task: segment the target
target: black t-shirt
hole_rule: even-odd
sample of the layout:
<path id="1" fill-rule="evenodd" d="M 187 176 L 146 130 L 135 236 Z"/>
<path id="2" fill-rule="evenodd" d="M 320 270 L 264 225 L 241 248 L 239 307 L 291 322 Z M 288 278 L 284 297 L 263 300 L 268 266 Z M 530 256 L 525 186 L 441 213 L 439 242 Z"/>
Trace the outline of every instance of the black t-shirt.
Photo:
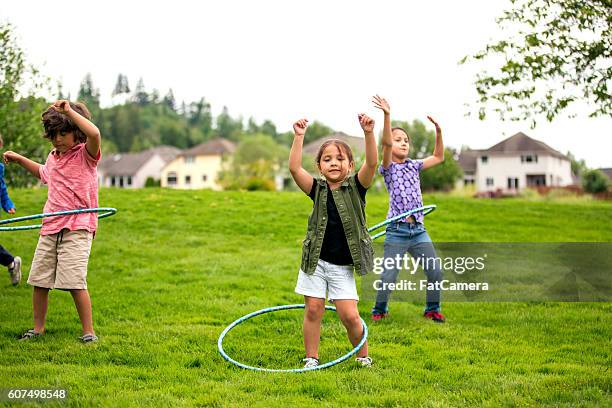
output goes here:
<path id="1" fill-rule="evenodd" d="M 320 255 L 320 259 L 336 265 L 351 265 L 353 262 L 344 231 L 341 219 L 334 201 L 332 194 L 328 192 L 326 205 L 328 219 L 324 238 Z M 367 190 L 360 182 L 356 173 L 355 176 L 355 181 L 358 192 L 364 203 Z M 314 202 L 317 181 L 313 177 L 313 184 L 310 192 L 308 195 Z"/>

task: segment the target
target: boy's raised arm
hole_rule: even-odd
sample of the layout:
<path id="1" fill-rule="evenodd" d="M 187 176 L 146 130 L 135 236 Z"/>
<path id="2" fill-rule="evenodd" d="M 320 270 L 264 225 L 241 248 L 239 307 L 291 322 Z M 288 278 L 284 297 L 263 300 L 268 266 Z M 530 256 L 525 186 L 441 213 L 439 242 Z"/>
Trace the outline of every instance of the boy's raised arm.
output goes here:
<path id="1" fill-rule="evenodd" d="M 294 138 L 289 157 L 289 169 L 292 177 L 298 186 L 304 193 L 309 194 L 311 191 L 313 182 L 313 178 L 302 166 L 302 149 L 304 137 L 308 123 L 308 119 L 300 119 L 293 124 Z"/>
<path id="2" fill-rule="evenodd" d="M 58 112 L 67 115 L 79 128 L 87 137 L 86 148 L 91 157 L 97 159 L 101 143 L 101 135 L 99 130 L 92 122 L 75 111 L 70 106 L 69 100 L 58 100 L 51 106 Z"/>
<path id="3" fill-rule="evenodd" d="M 423 161 L 423 170 L 430 168 L 442 163 L 444 160 L 444 147 L 442 137 L 442 133 L 441 129 L 439 125 L 431 116 L 427 116 L 428 120 L 433 123 L 436 129 L 436 139 L 434 151 L 433 155 L 426 157 Z"/>
<path id="4" fill-rule="evenodd" d="M 378 95 L 375 95 L 372 101 L 377 108 L 381 109 L 384 113 L 383 133 L 381 141 L 382 149 L 382 165 L 384 169 L 388 168 L 391 163 L 392 159 L 392 132 L 390 112 L 390 107 L 387 101 L 383 98 Z"/>
<path id="5" fill-rule="evenodd" d="M 12 162 L 16 162 L 30 172 L 34 176 L 40 179 L 40 174 L 39 172 L 41 165 L 23 156 L 12 151 L 6 151 L 3 155 L 3 160 L 6 165 Z"/>

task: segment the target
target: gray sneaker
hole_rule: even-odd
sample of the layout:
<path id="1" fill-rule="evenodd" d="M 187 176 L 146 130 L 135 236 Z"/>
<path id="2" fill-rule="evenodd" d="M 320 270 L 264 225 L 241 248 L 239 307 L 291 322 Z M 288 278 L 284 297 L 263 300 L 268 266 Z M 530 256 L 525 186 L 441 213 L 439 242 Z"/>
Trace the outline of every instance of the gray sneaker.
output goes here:
<path id="1" fill-rule="evenodd" d="M 15 256 L 11 267 L 9 265 L 8 270 L 13 286 L 17 286 L 20 283 L 21 279 L 21 259 L 19 256 Z"/>
<path id="2" fill-rule="evenodd" d="M 364 357 L 358 357 L 356 358 L 356 362 L 360 364 L 361 366 L 366 367 L 371 367 L 372 365 L 372 359 L 368 356 Z"/>
<path id="3" fill-rule="evenodd" d="M 304 368 L 311 368 L 315 367 L 319 365 L 319 360 L 315 358 L 309 357 L 308 357 L 301 360 L 305 363 Z"/>

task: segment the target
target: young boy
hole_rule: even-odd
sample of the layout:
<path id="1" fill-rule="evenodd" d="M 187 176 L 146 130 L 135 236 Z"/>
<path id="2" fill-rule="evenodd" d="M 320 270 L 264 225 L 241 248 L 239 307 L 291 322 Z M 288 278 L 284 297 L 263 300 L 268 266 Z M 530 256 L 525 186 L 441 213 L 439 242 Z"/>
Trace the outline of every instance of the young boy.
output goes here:
<path id="1" fill-rule="evenodd" d="M 21 279 L 21 257 L 15 257 L 0 244 L 0 264 L 7 267 L 11 281 L 14 286 L 18 285 Z M 0 204 L 5 211 L 10 214 L 15 214 L 15 207 L 8 194 L 7 187 L 4 180 L 4 165 L 0 162 Z M 3 139 L 0 134 L 0 150 L 3 146 Z"/>
<path id="2" fill-rule="evenodd" d="M 71 103 L 65 100 L 58 100 L 43 113 L 42 120 L 45 132 L 44 137 L 49 139 L 54 147 L 43 166 L 10 150 L 4 153 L 4 162 L 17 162 L 48 186 L 48 196 L 44 209 L 44 213 L 84 208 L 98 208 L 97 166 L 100 156 L 101 137 L 98 128 L 89 120 L 91 116 L 85 105 Z M 33 285 L 33 304 L 34 328 L 24 333 L 20 339 L 27 340 L 44 335 L 49 289 L 58 289 L 70 291 L 76 306 L 82 326 L 81 340 L 85 343 L 98 341 L 93 328 L 91 303 L 86 281 L 87 267 L 92 241 L 97 225 L 97 213 L 83 213 L 44 219 L 27 284 Z"/>

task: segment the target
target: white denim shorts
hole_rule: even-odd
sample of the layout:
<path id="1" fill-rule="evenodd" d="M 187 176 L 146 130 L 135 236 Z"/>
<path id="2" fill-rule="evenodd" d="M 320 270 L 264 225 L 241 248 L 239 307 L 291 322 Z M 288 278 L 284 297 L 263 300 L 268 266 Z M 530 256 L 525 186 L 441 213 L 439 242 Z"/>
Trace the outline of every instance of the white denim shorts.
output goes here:
<path id="1" fill-rule="evenodd" d="M 331 302 L 338 300 L 359 300 L 352 265 L 336 265 L 319 259 L 314 274 L 310 275 L 300 270 L 295 290 L 296 293 L 306 296 L 325 299 L 327 294 L 327 299 Z"/>

